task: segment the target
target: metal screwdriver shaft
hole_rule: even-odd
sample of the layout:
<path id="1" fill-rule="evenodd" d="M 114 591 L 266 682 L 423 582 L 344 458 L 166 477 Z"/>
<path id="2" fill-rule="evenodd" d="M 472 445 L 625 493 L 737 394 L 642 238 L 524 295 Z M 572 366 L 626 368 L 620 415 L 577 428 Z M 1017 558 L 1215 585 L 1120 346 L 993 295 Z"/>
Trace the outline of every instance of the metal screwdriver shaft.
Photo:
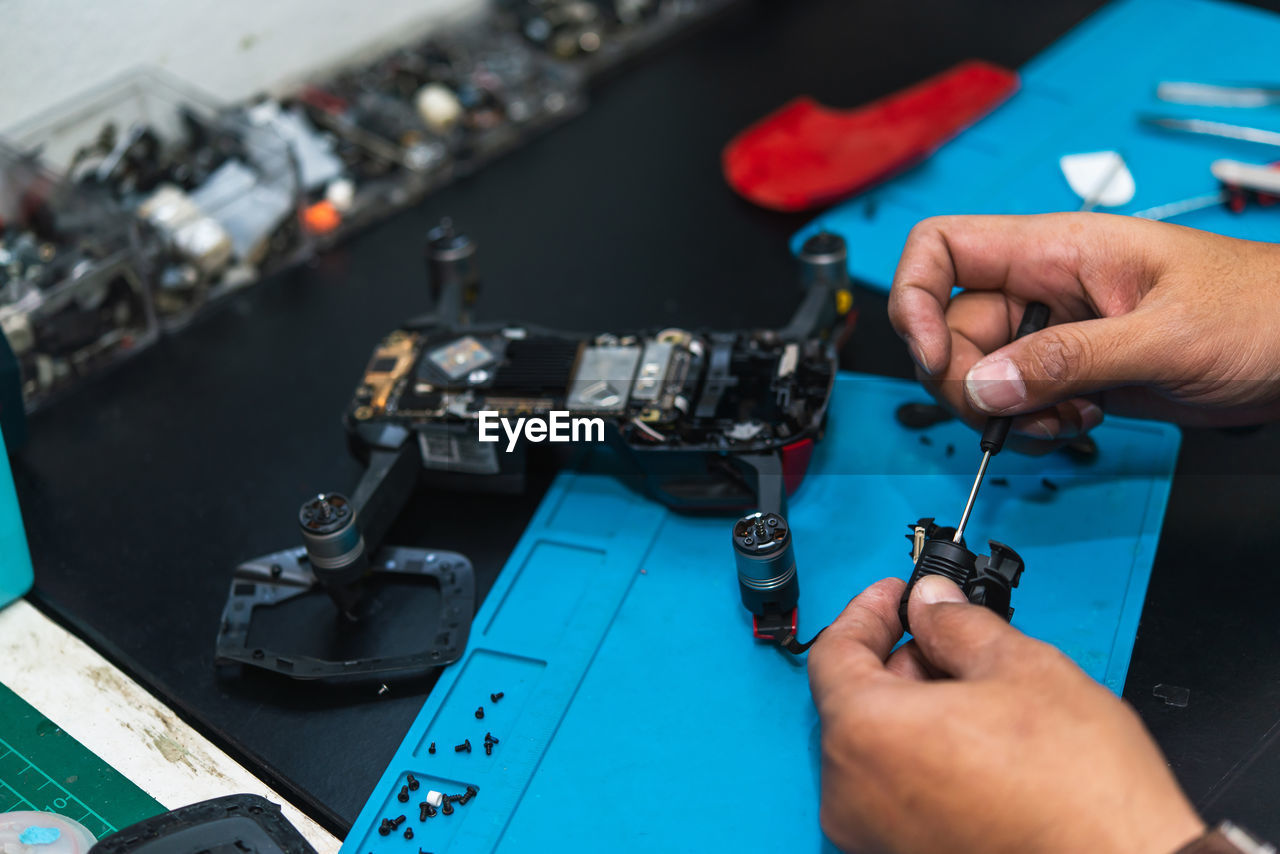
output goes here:
<path id="1" fill-rule="evenodd" d="M 991 451 L 984 451 L 977 475 L 953 538 L 953 542 L 959 544 L 975 503 L 978 492 L 986 473 L 992 455 Z"/>
<path id="2" fill-rule="evenodd" d="M 980 442 L 983 455 L 978 472 L 953 538 L 953 543 L 959 544 L 970 517 L 980 488 L 992 457 L 1001 450 L 1009 431 L 1013 419 L 1009 415 L 989 418 L 984 428 Z M 1040 302 L 1029 302 L 1026 307 L 1020 323 L 1015 333 L 1014 340 L 1042 329 L 1046 326 L 1049 318 L 1049 308 Z"/>

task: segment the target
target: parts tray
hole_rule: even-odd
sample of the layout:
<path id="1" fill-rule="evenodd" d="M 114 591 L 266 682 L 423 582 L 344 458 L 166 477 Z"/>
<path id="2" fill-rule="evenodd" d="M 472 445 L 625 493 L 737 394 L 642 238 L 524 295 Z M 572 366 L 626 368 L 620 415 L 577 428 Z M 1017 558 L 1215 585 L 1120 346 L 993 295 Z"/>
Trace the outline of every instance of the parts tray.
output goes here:
<path id="1" fill-rule="evenodd" d="M 617 460 L 601 448 L 577 470 L 559 475 L 477 615 L 466 657 L 445 671 L 345 841 L 343 854 L 572 851 L 761 850 L 766 827 L 791 849 L 813 852 L 825 845 L 818 823 L 819 731 L 804 664 L 752 640 L 749 616 L 739 601 L 728 518 L 676 516 L 607 473 Z M 1094 431 L 1100 450 L 1092 465 L 1078 465 L 1060 454 L 1034 460 L 1009 453 L 996 459 L 969 526 L 972 545 L 995 537 L 1016 547 L 1028 564 L 1015 598 L 1015 626 L 1057 645 L 1117 694 L 1122 690 L 1168 497 L 1180 433 L 1169 425 L 1114 419 Z M 913 383 L 854 374 L 839 375 L 827 432 L 789 511 L 801 579 L 800 634 L 806 639 L 836 616 L 852 596 L 879 577 L 909 575 L 907 525 L 923 515 L 947 516 L 962 509 L 979 457 L 977 435 L 955 420 L 915 432 L 894 420 L 897 406 L 926 397 Z M 430 789 L 459 794 L 470 783 L 480 790 L 471 802 L 420 823 L 418 805 Z M 377 833 L 382 818 L 405 814 L 407 823 L 386 837 Z M 410 772 L 421 782 L 406 804 L 396 799 Z M 501 740 L 489 757 L 482 750 L 486 731 Z M 472 753 L 454 753 L 464 738 L 472 741 Z"/>

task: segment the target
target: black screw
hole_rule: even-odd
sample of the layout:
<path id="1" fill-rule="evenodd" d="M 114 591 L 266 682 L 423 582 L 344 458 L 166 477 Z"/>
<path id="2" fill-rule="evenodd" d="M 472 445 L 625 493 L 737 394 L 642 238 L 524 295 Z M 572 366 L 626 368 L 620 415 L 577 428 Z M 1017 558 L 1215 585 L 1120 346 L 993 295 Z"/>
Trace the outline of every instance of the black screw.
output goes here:
<path id="1" fill-rule="evenodd" d="M 409 800 L 409 791 L 408 786 L 403 786 L 398 795 L 397 796 L 398 801 L 404 803 Z"/>
<path id="2" fill-rule="evenodd" d="M 413 774 L 406 774 L 407 786 L 410 791 L 415 791 L 419 789 L 420 783 Z"/>
<path id="3" fill-rule="evenodd" d="M 474 796 L 478 793 L 478 788 L 474 785 L 470 784 L 466 786 L 466 791 L 469 795 Z"/>
<path id="4" fill-rule="evenodd" d="M 455 752 L 465 752 L 470 753 L 472 748 L 469 739 L 465 739 L 463 743 L 455 746 Z"/>
<path id="5" fill-rule="evenodd" d="M 499 743 L 499 739 L 492 736 L 490 732 L 486 732 L 485 737 L 485 742 L 489 744 L 493 744 L 495 745 Z"/>
<path id="6" fill-rule="evenodd" d="M 491 693 L 490 696 L 491 702 L 496 703 L 504 697 L 504 692 L 498 692 L 496 693 Z"/>
<path id="7" fill-rule="evenodd" d="M 1058 489 L 1058 485 L 1049 479 L 1047 478 L 1042 478 L 1041 484 L 1048 490 L 1056 492 Z"/>
<path id="8" fill-rule="evenodd" d="M 406 820 L 406 816 L 402 814 L 395 819 L 392 820 L 392 827 L 397 828 Z"/>
<path id="9" fill-rule="evenodd" d="M 474 714 L 476 719 L 483 719 L 485 714 L 484 711 L 483 706 L 479 706 L 476 710 Z"/>
<path id="10" fill-rule="evenodd" d="M 428 808 L 431 805 L 425 801 L 419 804 L 420 814 L 420 821 L 425 821 L 428 817 Z"/>
<path id="11" fill-rule="evenodd" d="M 412 828 L 406 828 L 403 835 L 406 840 L 412 840 L 414 835 Z"/>
<path id="12" fill-rule="evenodd" d="M 449 798 L 445 798 L 442 805 L 441 812 L 445 815 L 451 815 L 454 811 L 451 800 Z"/>
<path id="13" fill-rule="evenodd" d="M 487 740 L 484 745 L 485 754 L 488 756 L 492 756 L 493 743 Z"/>
<path id="14" fill-rule="evenodd" d="M 391 823 L 385 817 L 379 827 L 379 834 L 383 836 L 388 836 L 392 828 Z"/>
<path id="15" fill-rule="evenodd" d="M 429 747 L 428 754 L 436 754 L 436 743 L 432 742 Z"/>

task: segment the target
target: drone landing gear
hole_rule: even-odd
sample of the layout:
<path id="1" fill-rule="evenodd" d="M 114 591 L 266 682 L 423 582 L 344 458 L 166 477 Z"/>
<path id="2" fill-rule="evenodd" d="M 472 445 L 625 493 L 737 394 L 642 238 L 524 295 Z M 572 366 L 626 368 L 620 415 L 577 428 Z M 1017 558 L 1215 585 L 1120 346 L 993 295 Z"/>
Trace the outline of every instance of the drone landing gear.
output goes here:
<path id="1" fill-rule="evenodd" d="M 474 570 L 466 557 L 455 552 L 378 545 L 414 487 L 420 463 L 415 444 L 406 441 L 398 447 L 374 451 L 353 500 L 337 493 L 322 493 L 303 504 L 297 516 L 304 546 L 275 552 L 240 564 L 236 569 L 216 642 L 217 663 L 246 665 L 302 679 L 325 679 L 418 674 L 456 661 L 466 648 L 475 602 Z M 323 592 L 337 608 L 330 625 L 316 627 L 316 619 L 282 633 L 298 642 L 302 635 L 321 635 L 323 650 L 303 652 L 295 647 L 316 645 L 257 641 L 255 636 L 280 628 L 281 612 L 272 610 L 284 603 Z M 387 617 L 385 598 L 374 594 L 395 585 L 398 603 L 421 601 L 400 588 L 426 586 L 437 589 L 439 602 L 432 612 Z M 387 644 L 409 624 L 414 652 L 399 652 L 404 644 Z"/>

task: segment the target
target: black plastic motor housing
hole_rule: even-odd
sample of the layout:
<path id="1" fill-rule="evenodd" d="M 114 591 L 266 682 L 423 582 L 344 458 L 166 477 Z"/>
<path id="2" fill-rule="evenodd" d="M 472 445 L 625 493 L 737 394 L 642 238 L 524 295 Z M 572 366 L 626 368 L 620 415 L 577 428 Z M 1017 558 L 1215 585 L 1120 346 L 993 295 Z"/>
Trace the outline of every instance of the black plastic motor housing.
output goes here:
<path id="1" fill-rule="evenodd" d="M 989 541 L 990 555 L 977 555 L 965 546 L 939 534 L 953 529 L 938 529 L 929 518 L 916 524 L 915 529 L 927 528 L 930 535 L 922 544 L 899 605 L 899 617 L 905 631 L 910 632 L 907 612 L 910 595 L 918 580 L 928 575 L 942 575 L 959 586 L 971 603 L 985 607 L 1007 621 L 1012 619 L 1013 610 L 1010 605 L 1013 588 L 1017 587 L 1024 564 L 1020 557 L 1012 548 L 993 540 Z"/>

